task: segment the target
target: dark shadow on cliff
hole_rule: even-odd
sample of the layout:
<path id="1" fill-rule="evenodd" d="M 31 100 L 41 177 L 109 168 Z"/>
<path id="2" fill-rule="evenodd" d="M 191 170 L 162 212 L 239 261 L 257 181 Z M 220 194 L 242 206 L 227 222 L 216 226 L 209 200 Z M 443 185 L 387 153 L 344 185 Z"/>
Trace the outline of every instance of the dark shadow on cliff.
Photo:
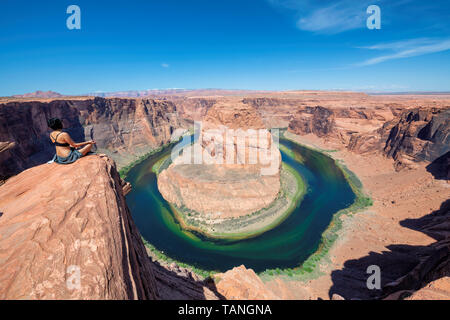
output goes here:
<path id="1" fill-rule="evenodd" d="M 434 177 L 436 179 L 443 180 L 447 180 L 450 178 L 449 173 L 450 175 L 450 151 L 436 159 L 426 167 L 427 171 L 431 173 Z"/>
<path id="2" fill-rule="evenodd" d="M 204 280 L 194 279 L 190 272 L 186 272 L 183 268 L 175 267 L 171 268 L 164 266 L 157 261 L 155 261 L 150 258 L 152 261 L 152 266 L 156 280 L 159 298 L 163 300 L 207 300 L 216 299 L 225 300 L 225 297 L 218 292 L 214 282 L 210 277 Z"/>
<path id="3" fill-rule="evenodd" d="M 44 134 L 36 138 L 36 140 L 32 143 L 37 147 L 34 153 L 30 155 L 30 162 L 31 166 L 39 165 L 50 161 L 56 152 L 54 144 L 50 141 L 49 135 L 52 129 L 48 129 Z M 78 118 L 79 117 L 68 117 L 66 118 L 62 117 L 61 119 L 64 125 L 63 131 L 67 132 L 75 142 L 81 142 L 86 140 L 85 135 L 84 128 Z"/>
<path id="4" fill-rule="evenodd" d="M 380 253 L 372 252 L 368 255 L 358 259 L 345 261 L 343 270 L 334 270 L 331 275 L 333 284 L 329 291 L 330 299 L 333 294 L 338 294 L 346 299 L 377 299 L 384 298 L 393 292 L 406 291 L 402 298 L 421 288 L 430 282 L 450 274 L 450 199 L 441 204 L 441 208 L 419 219 L 407 219 L 400 222 L 401 226 L 422 232 L 438 241 L 428 246 L 414 246 L 403 244 L 393 244 L 385 247 L 389 250 Z M 381 289 L 368 290 L 366 283 L 367 279 L 371 274 L 365 272 L 370 265 L 376 265 L 380 267 L 381 273 Z"/>
<path id="5" fill-rule="evenodd" d="M 0 119 L 6 119 L 0 126 L 0 132 L 2 139 L 10 144 L 10 147 L 5 149 L 0 152 L 0 179 L 6 179 L 22 171 L 31 167 L 42 164 L 52 159 L 55 152 L 55 148 L 49 137 L 50 129 L 46 127 L 48 118 L 56 117 L 61 119 L 66 130 L 72 137 L 77 142 L 85 140 L 84 128 L 81 122 L 79 110 L 66 101 L 56 100 L 48 103 L 44 103 L 35 101 L 25 102 L 11 102 L 3 105 L 0 109 Z"/>

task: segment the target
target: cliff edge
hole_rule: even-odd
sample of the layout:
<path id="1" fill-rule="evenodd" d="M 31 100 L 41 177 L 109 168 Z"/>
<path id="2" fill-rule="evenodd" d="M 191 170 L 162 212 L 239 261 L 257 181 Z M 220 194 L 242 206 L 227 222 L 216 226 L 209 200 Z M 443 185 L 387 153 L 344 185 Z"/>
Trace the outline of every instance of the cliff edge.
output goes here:
<path id="1" fill-rule="evenodd" d="M 158 296 L 151 262 L 148 258 L 139 233 L 132 219 L 123 195 L 122 184 L 114 163 L 105 156 L 89 155 L 70 165 L 45 164 L 29 169 L 10 179 L 0 187 L 0 271 L 0 299 L 156 299 Z"/>

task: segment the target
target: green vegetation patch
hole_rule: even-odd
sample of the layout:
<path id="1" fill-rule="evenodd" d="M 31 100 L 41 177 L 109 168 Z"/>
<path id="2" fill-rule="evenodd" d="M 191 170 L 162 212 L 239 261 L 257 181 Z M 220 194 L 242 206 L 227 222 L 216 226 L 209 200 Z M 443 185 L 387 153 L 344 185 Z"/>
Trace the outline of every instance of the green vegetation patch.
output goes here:
<path id="1" fill-rule="evenodd" d="M 147 153 L 135 160 L 119 170 L 120 178 L 125 179 L 130 170 L 135 166 L 146 160 L 149 157 L 161 151 L 170 144 L 167 144 L 153 149 Z"/>

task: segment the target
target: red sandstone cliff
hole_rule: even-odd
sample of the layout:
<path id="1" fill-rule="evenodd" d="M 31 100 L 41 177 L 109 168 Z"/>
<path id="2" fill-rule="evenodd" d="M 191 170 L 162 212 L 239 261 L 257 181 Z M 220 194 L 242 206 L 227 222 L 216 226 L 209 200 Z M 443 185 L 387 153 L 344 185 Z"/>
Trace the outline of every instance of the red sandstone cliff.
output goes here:
<path id="1" fill-rule="evenodd" d="M 302 108 L 291 117 L 288 130 L 299 135 L 313 134 L 324 139 L 333 141 L 338 145 L 359 154 L 381 153 L 395 161 L 395 166 L 397 170 L 414 167 L 414 162 L 425 161 L 433 161 L 443 156 L 450 151 L 450 108 L 418 108 L 403 110 L 388 108 L 378 108 L 374 110 L 369 110 L 362 108 L 339 108 L 335 109 L 317 106 L 313 108 L 309 107 Z"/>
<path id="2" fill-rule="evenodd" d="M 312 108 L 308 108 L 303 112 L 301 112 L 298 116 L 293 118 L 289 124 L 289 130 L 297 134 L 302 135 L 312 133 L 320 137 L 324 137 L 331 134 L 334 129 L 335 125 L 335 116 L 333 111 L 319 106 Z"/>
<path id="3" fill-rule="evenodd" d="M 403 112 L 399 118 L 385 124 L 380 132 L 382 137 L 386 135 L 385 132 L 389 132 L 384 149 L 385 154 L 397 161 L 397 166 L 407 166 L 410 161 L 433 161 L 450 150 L 450 109 L 414 109 Z"/>
<path id="4" fill-rule="evenodd" d="M 106 157 L 93 155 L 85 157 L 70 165 L 46 164 L 29 169 L 10 179 L 0 187 L 0 259 L 0 299 L 156 299 L 158 295 L 152 267 L 139 233 L 133 222 L 122 192 L 122 183 L 113 162 Z M 73 286 L 78 282 L 71 277 L 76 273 L 75 268 L 80 268 L 80 287 Z"/>

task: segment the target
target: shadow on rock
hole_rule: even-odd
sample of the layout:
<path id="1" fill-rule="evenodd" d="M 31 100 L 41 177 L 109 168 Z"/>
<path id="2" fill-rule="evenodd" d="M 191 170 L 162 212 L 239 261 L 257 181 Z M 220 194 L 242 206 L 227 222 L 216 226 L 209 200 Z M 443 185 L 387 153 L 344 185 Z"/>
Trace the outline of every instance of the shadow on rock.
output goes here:
<path id="1" fill-rule="evenodd" d="M 431 173 L 434 177 L 435 179 L 444 180 L 450 180 L 450 151 L 436 159 L 426 167 L 427 171 Z"/>
<path id="2" fill-rule="evenodd" d="M 403 299 L 432 281 L 450 275 L 450 199 L 441 204 L 441 208 L 419 219 L 407 219 L 400 222 L 401 226 L 425 233 L 437 241 L 427 246 L 415 246 L 398 244 L 386 246 L 388 250 L 380 253 L 370 252 L 368 256 L 353 260 L 346 261 L 342 270 L 333 271 L 331 275 L 333 284 L 329 292 L 330 297 L 337 294 L 347 299 L 382 299 L 392 295 L 397 299 Z M 368 289 L 366 282 L 372 273 L 367 273 L 367 268 L 372 265 L 379 266 L 381 271 L 381 289 Z"/>
<path id="3" fill-rule="evenodd" d="M 187 270 L 174 264 L 169 266 L 165 266 L 156 261 L 151 260 L 158 290 L 159 298 L 163 300 L 225 300 L 225 297 L 218 292 L 214 282 L 211 278 L 208 278 L 203 280 L 199 278 L 194 274 Z"/>

